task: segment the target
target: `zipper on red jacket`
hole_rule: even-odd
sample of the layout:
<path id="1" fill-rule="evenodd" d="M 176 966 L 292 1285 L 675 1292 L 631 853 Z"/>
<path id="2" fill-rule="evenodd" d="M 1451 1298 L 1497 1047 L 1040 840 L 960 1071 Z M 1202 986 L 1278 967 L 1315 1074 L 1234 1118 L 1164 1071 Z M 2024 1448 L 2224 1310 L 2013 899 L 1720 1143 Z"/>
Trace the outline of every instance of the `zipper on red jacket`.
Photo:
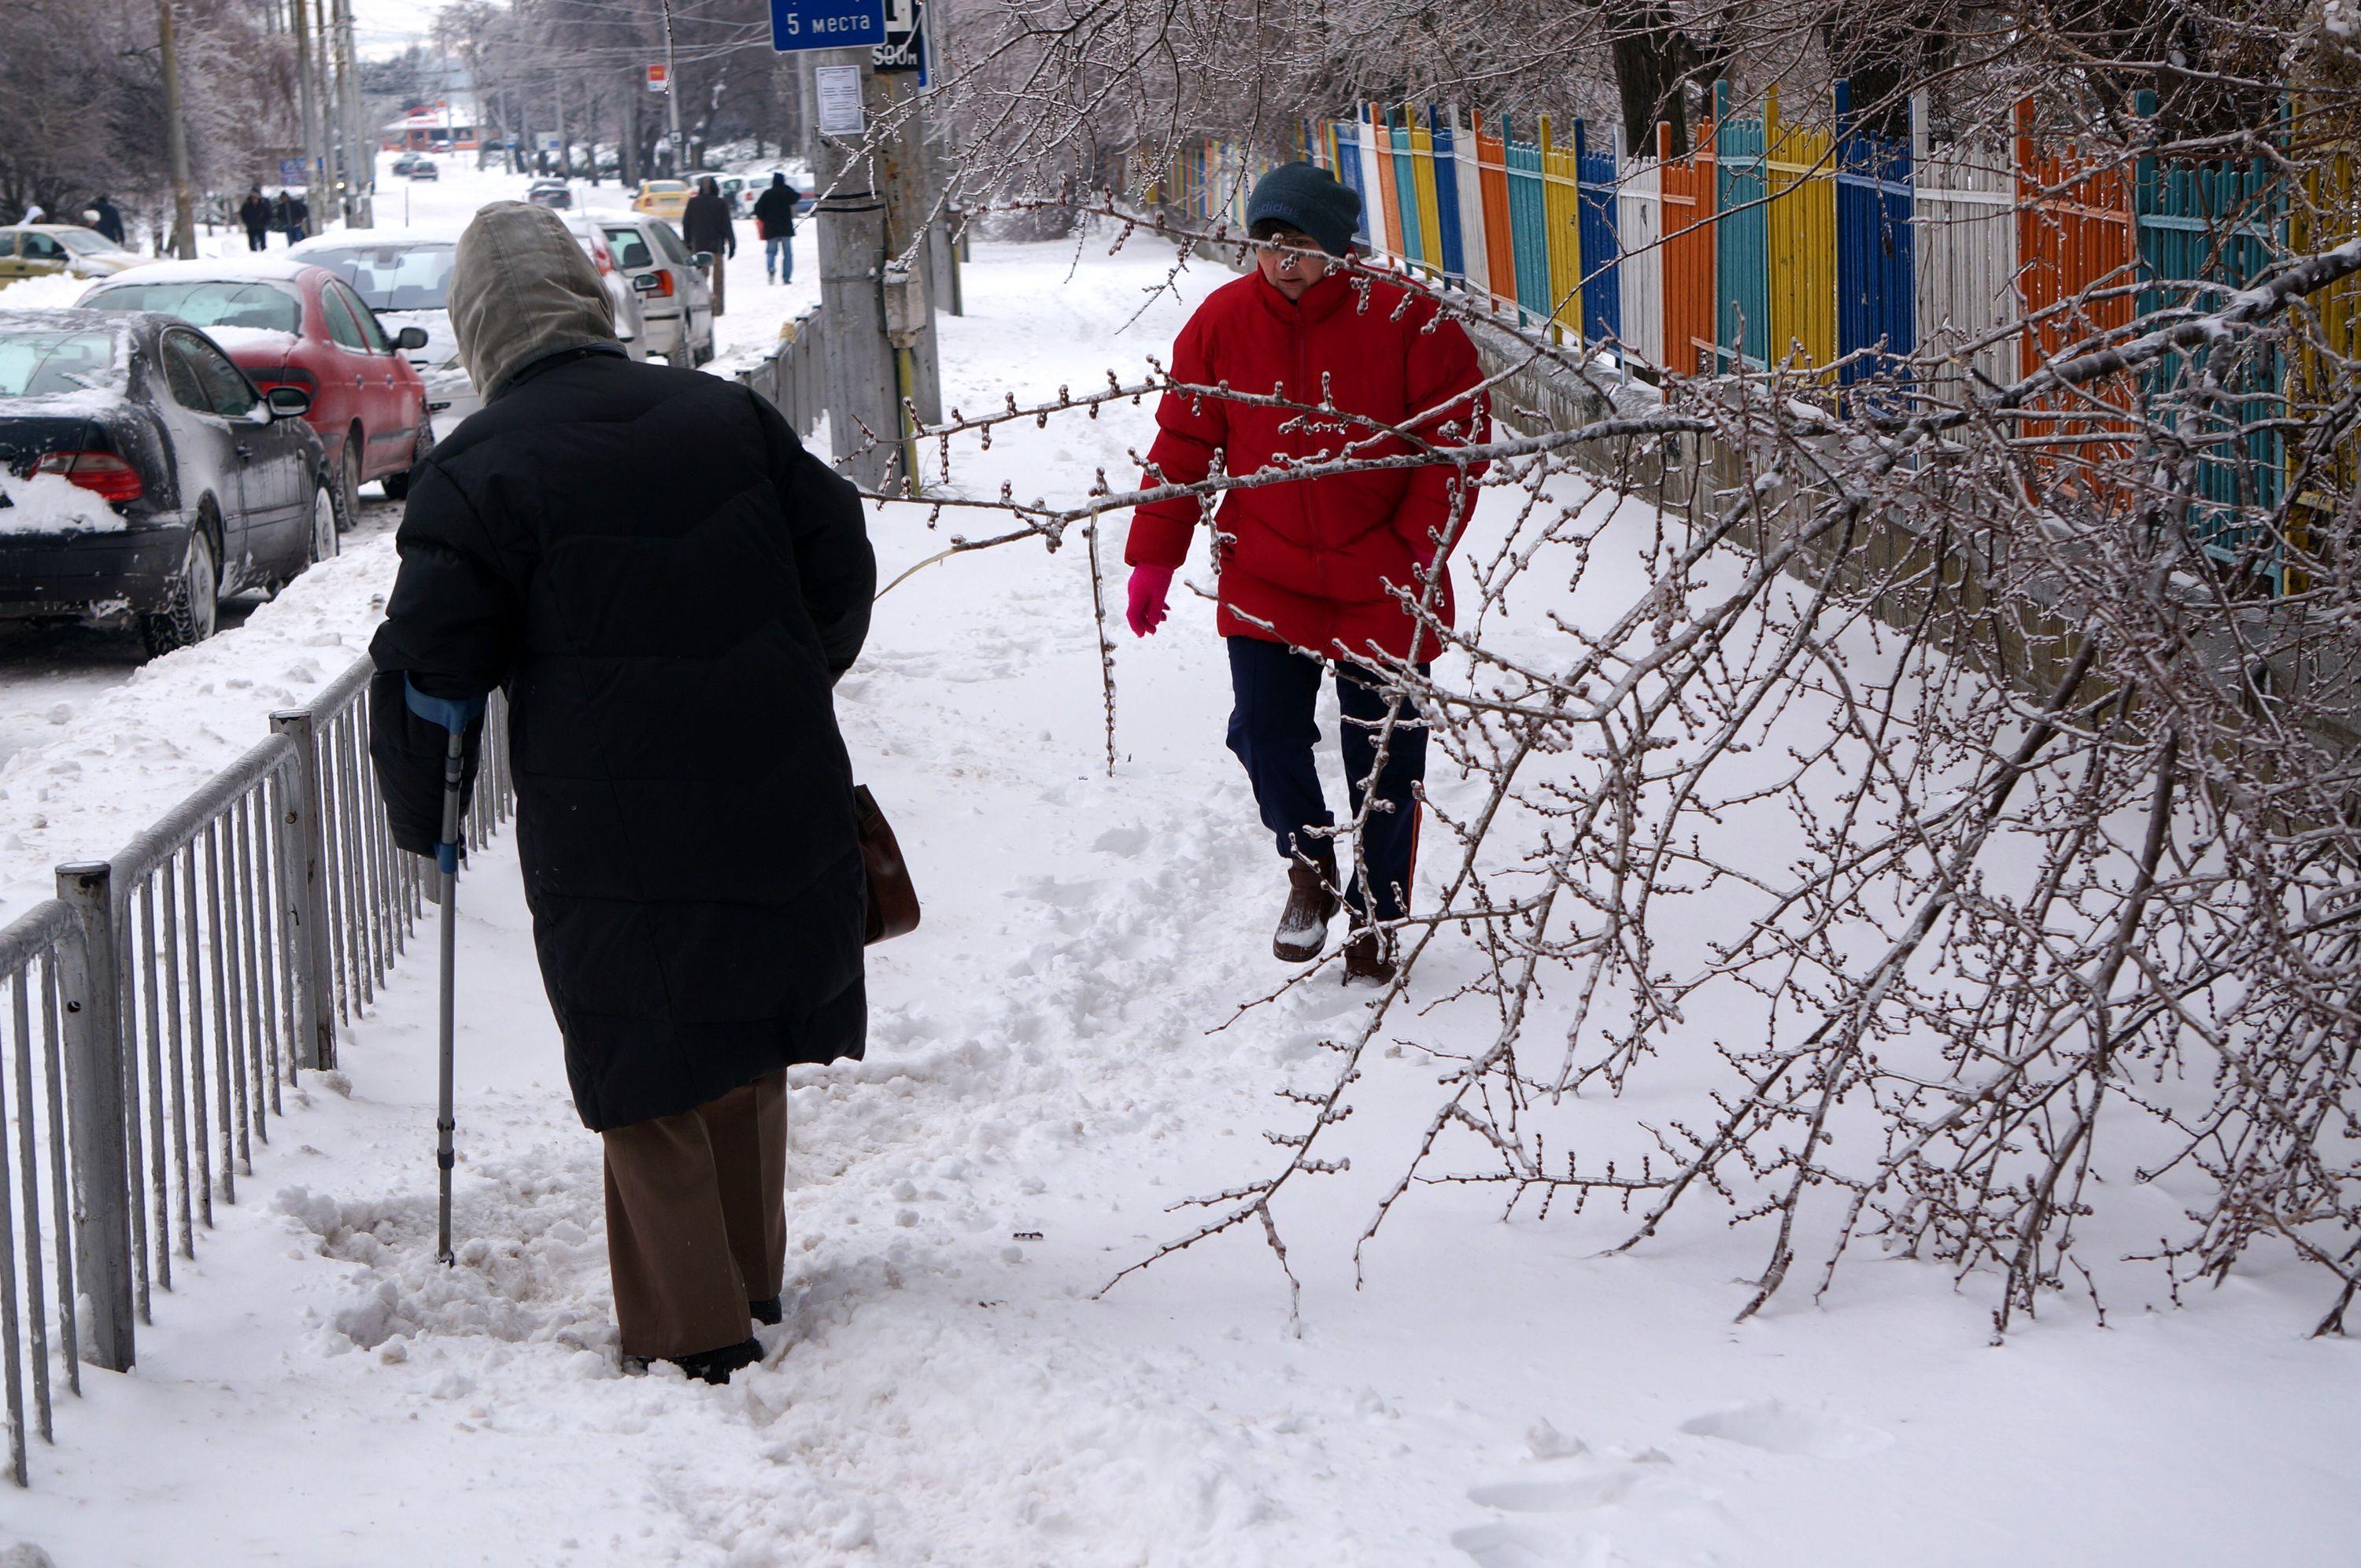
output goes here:
<path id="1" fill-rule="evenodd" d="M 1312 480 L 1295 481 L 1303 534 L 1313 562 L 1316 597 L 1324 603 L 1330 602 L 1327 555 L 1314 518 L 1310 488 Z M 1315 401 L 1308 351 L 1309 325 L 1302 313 L 1301 302 L 1297 300 L 1295 324 L 1298 378 L 1295 389 L 1295 400 L 1307 405 Z M 1300 428 L 1317 429 L 1317 422 L 1308 415 L 1300 417 Z"/>

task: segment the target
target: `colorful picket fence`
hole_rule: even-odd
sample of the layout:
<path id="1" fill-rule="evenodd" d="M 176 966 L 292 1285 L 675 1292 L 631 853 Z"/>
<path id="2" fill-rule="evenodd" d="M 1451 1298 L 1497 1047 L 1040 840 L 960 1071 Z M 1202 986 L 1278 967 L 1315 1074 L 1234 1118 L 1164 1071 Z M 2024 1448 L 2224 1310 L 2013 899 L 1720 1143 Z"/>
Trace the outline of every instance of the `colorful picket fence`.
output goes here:
<path id="1" fill-rule="evenodd" d="M 1626 148 L 1620 129 L 1510 119 L 1444 107 L 1364 106 L 1353 115 L 1303 125 L 1291 151 L 1323 164 L 1363 196 L 1362 244 L 1440 289 L 1466 292 L 1479 310 L 1611 353 L 1630 371 L 1653 378 L 1734 368 L 1777 372 L 1832 397 L 1877 393 L 1953 402 L 2117 335 L 2142 312 L 2215 304 L 2290 252 L 2361 231 L 2361 182 L 2343 158 L 2290 202 L 2268 162 L 2164 164 L 2090 158 L 2041 134 L 2033 104 L 2023 105 L 2010 138 L 1938 136 L 1915 104 L 1907 140 L 1882 137 L 1856 123 L 1844 85 L 1823 120 L 1785 117 L 1773 90 L 1754 113 L 1717 82 L 1713 114 L 1681 157 L 1662 125 L 1649 148 Z M 2103 501 L 2126 500 L 2118 476 L 2145 411 L 2183 410 L 2182 433 L 2195 452 L 2191 529 L 2215 557 L 2282 587 L 2281 541 L 2249 536 L 2235 523 L 2290 495 L 2316 510 L 2360 484 L 2348 432 L 2290 436 L 2295 403 L 2318 404 L 2334 364 L 2361 354 L 2361 285 L 2323 294 L 2312 344 L 2288 362 L 2241 362 L 2228 386 L 2214 389 L 2203 352 L 2042 400 L 2026 426 L 2046 473 Z M 1202 138 L 1176 159 L 1170 204 L 1194 222 L 1239 230 L 1252 180 L 1275 159 Z"/>

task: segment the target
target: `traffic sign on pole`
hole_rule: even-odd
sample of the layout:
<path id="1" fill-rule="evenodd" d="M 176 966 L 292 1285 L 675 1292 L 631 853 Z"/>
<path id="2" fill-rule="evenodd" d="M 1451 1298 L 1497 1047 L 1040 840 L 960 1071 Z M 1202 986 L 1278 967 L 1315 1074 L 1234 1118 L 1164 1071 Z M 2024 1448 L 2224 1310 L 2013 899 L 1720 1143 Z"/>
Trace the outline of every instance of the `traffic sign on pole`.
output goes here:
<path id="1" fill-rule="evenodd" d="M 653 63 L 645 67 L 645 83 L 647 90 L 660 93 L 667 91 L 669 83 L 669 66 L 662 63 Z"/>
<path id="2" fill-rule="evenodd" d="M 877 47 L 887 43 L 883 0 L 771 0 L 774 50 L 786 52 L 853 47 Z"/>
<path id="3" fill-rule="evenodd" d="M 925 0 L 884 0 L 884 42 L 873 49 L 873 68 L 882 73 L 917 71 L 922 86 L 927 85 L 927 61 L 924 35 Z"/>

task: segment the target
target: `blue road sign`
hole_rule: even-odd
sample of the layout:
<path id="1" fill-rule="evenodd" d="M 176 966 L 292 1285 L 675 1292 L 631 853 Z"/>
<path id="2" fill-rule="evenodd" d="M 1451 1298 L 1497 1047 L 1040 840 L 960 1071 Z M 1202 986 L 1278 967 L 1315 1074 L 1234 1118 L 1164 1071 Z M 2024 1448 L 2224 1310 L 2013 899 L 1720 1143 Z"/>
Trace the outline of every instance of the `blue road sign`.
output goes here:
<path id="1" fill-rule="evenodd" d="M 297 185 L 304 183 L 306 179 L 305 162 L 301 159 L 280 158 L 280 182 L 283 185 Z"/>
<path id="2" fill-rule="evenodd" d="M 877 47 L 887 43 L 884 0 L 771 0 L 774 49 L 780 52 L 854 47 Z"/>

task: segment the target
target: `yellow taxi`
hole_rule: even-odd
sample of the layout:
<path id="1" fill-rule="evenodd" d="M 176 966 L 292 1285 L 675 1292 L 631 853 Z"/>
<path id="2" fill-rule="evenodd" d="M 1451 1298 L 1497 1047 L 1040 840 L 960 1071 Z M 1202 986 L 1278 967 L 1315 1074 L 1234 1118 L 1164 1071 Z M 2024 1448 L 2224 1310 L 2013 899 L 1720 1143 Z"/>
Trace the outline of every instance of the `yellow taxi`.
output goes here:
<path id="1" fill-rule="evenodd" d="M 87 279 L 107 278 L 148 259 L 121 247 L 92 229 L 77 225 L 35 224 L 0 227 L 0 289 L 19 279 L 66 273 Z"/>
<path id="2" fill-rule="evenodd" d="M 659 218 L 677 225 L 682 220 L 693 190 L 687 181 L 675 180 L 648 180 L 642 182 L 637 195 L 632 203 L 633 210 L 640 214 Z"/>

